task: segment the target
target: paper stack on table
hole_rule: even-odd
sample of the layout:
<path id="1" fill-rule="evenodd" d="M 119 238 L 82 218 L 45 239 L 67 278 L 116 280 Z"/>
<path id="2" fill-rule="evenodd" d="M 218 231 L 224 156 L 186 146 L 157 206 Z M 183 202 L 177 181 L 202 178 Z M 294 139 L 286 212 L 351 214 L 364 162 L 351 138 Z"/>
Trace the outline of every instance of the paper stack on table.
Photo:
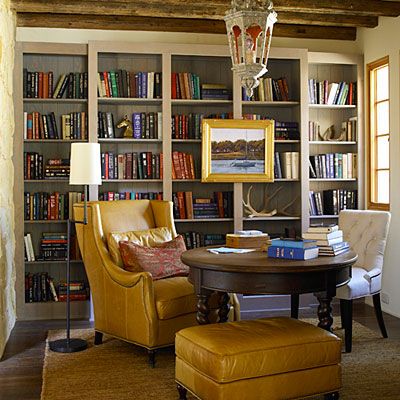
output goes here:
<path id="1" fill-rule="evenodd" d="M 223 247 L 219 247 L 221 248 L 212 248 L 208 249 L 208 251 L 214 254 L 228 254 L 230 253 L 239 254 L 251 252 L 257 250 L 255 249 L 242 249 Z"/>

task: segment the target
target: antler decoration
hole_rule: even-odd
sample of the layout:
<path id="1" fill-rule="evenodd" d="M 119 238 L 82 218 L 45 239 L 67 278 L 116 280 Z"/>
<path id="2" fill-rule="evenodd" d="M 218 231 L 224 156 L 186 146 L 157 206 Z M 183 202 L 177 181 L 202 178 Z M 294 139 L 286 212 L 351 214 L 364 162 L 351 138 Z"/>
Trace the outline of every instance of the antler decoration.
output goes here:
<path id="1" fill-rule="evenodd" d="M 255 210 L 251 204 L 250 199 L 251 192 L 254 186 L 250 186 L 250 187 L 247 194 L 247 201 L 246 203 L 243 199 L 242 201 L 245 208 L 245 210 L 248 214 L 248 217 L 252 218 L 255 217 L 269 217 L 273 216 L 277 214 L 277 210 L 275 209 L 274 209 L 270 211 L 267 210 L 270 200 L 280 191 L 282 187 L 279 188 L 269 196 L 265 195 L 264 208 L 260 211 Z"/>

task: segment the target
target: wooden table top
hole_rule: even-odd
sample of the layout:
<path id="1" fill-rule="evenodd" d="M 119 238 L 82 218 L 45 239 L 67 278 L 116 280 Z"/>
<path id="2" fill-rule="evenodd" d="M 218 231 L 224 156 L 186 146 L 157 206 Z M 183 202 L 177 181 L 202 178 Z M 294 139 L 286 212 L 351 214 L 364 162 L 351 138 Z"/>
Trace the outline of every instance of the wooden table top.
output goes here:
<path id="1" fill-rule="evenodd" d="M 358 257 L 355 252 L 350 251 L 334 257 L 320 257 L 309 260 L 297 260 L 269 258 L 266 252 L 257 251 L 240 254 L 215 254 L 208 251 L 206 247 L 189 250 L 183 253 L 181 257 L 182 262 L 191 267 L 207 270 L 215 270 L 227 272 L 271 273 L 288 273 L 311 272 L 332 270 L 354 264 Z"/>

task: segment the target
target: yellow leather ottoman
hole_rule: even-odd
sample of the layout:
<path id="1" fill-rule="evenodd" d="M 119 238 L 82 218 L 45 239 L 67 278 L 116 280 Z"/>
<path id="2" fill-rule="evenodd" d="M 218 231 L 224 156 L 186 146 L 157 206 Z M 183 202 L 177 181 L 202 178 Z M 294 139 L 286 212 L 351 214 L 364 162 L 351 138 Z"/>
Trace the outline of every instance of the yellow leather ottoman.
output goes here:
<path id="1" fill-rule="evenodd" d="M 324 394 L 326 399 L 339 399 L 338 391 L 341 386 L 341 340 L 334 335 L 317 327 L 304 322 L 288 318 L 267 318 L 262 319 L 196 326 L 184 329 L 177 333 L 175 342 L 176 362 L 176 378 L 180 399 L 186 399 L 187 389 L 201 400 L 257 400 L 266 399 L 270 400 L 302 398 L 313 395 Z"/>

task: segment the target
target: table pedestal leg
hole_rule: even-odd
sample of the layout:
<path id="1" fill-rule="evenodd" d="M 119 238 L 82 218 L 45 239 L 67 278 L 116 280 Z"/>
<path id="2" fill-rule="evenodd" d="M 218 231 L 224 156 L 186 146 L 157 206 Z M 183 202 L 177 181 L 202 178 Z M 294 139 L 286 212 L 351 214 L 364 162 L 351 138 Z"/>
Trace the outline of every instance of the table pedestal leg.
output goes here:
<path id="1" fill-rule="evenodd" d="M 333 297 L 325 292 L 314 293 L 319 302 L 318 311 L 318 316 L 319 322 L 317 326 L 328 331 L 332 332 L 332 326 L 333 322 L 331 302 Z"/>
<path id="2" fill-rule="evenodd" d="M 208 315 L 209 315 L 210 311 L 209 307 L 208 302 L 210 295 L 209 293 L 202 293 L 197 295 L 198 299 L 197 306 L 197 314 L 196 318 L 198 323 L 201 325 L 208 324 L 210 323 Z"/>
<path id="3" fill-rule="evenodd" d="M 227 321 L 230 308 L 229 304 L 230 298 L 229 294 L 225 292 L 220 292 L 219 295 L 219 309 L 218 313 L 219 317 L 219 322 L 222 323 Z"/>

